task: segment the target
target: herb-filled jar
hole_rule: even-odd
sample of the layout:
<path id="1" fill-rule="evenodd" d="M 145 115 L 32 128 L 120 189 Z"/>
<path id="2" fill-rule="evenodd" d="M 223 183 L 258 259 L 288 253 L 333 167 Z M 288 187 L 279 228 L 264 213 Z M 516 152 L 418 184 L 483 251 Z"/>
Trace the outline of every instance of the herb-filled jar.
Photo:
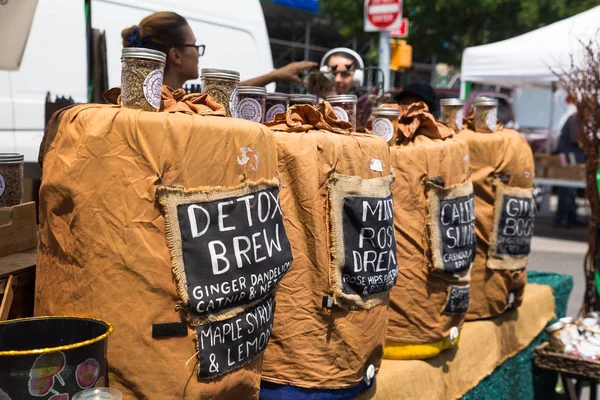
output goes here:
<path id="1" fill-rule="evenodd" d="M 276 114 L 286 112 L 287 108 L 288 100 L 288 96 L 283 93 L 268 93 L 266 98 L 265 117 L 265 122 L 269 122 L 273 120 Z"/>
<path id="2" fill-rule="evenodd" d="M 455 132 L 461 131 L 463 126 L 463 113 L 464 101 L 456 98 L 449 98 L 440 100 L 441 116 L 441 121 L 444 123 Z"/>
<path id="3" fill-rule="evenodd" d="M 23 180 L 24 156 L 16 153 L 0 153 L 0 207 L 11 207 L 23 203 Z"/>
<path id="4" fill-rule="evenodd" d="M 338 119 L 346 122 L 350 122 L 353 126 L 353 130 L 356 130 L 356 119 L 357 97 L 356 95 L 337 95 L 333 96 L 327 96 L 326 101 L 330 103 Z"/>
<path id="5" fill-rule="evenodd" d="M 128 108 L 137 109 L 145 111 L 159 111 L 161 102 L 161 96 L 166 60 L 166 55 L 159 51 L 143 48 L 133 48 L 130 47 L 122 49 L 121 94 L 121 106 Z"/>
<path id="6" fill-rule="evenodd" d="M 249 86 L 239 86 L 237 90 L 238 99 L 235 111 L 235 117 L 255 122 L 263 122 L 265 114 L 265 106 L 267 94 L 265 87 Z"/>
<path id="7" fill-rule="evenodd" d="M 400 110 L 396 108 L 376 107 L 372 109 L 372 128 L 371 130 L 372 134 L 382 138 L 390 145 L 396 144 L 397 136 L 397 128 Z"/>
<path id="8" fill-rule="evenodd" d="M 316 105 L 317 103 L 317 97 L 313 95 L 307 94 L 290 94 L 289 96 L 288 94 L 288 99 L 289 107 L 291 107 L 295 105 L 304 104 Z"/>
<path id="9" fill-rule="evenodd" d="M 474 115 L 474 128 L 476 132 L 489 133 L 496 131 L 498 100 L 491 98 L 481 97 L 476 99 L 473 101 Z"/>
<path id="10" fill-rule="evenodd" d="M 240 75 L 237 71 L 217 69 L 201 69 L 202 93 L 208 93 L 215 102 L 225 107 L 227 116 L 235 116 L 235 112 L 237 100 L 237 89 L 240 79 Z"/>

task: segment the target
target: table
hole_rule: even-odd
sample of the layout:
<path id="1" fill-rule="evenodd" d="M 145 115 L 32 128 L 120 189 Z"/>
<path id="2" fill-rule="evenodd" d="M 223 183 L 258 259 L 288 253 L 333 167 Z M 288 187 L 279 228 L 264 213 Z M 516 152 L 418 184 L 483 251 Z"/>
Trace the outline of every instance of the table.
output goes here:
<path id="1" fill-rule="evenodd" d="M 581 181 L 560 179 L 542 178 L 535 178 L 533 183 L 544 188 L 542 202 L 538 212 L 539 215 L 550 215 L 549 198 L 551 193 L 550 188 L 555 186 L 582 189 L 586 189 L 586 181 Z"/>

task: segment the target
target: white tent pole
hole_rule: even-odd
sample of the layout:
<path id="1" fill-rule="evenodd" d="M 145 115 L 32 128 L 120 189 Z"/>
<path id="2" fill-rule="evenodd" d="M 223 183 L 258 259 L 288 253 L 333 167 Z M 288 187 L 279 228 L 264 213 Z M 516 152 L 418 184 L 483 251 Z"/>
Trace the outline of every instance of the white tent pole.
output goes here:
<path id="1" fill-rule="evenodd" d="M 463 80 L 461 80 L 460 91 L 460 99 L 465 100 L 466 100 L 466 89 L 467 81 Z"/>
<path id="2" fill-rule="evenodd" d="M 550 100 L 551 98 L 550 113 L 549 126 L 548 130 L 547 151 L 547 153 L 550 153 L 552 149 L 552 138 L 554 137 L 553 132 L 553 127 L 555 98 L 555 94 L 557 90 L 557 86 L 555 82 L 553 82 L 551 88 L 551 93 Z"/>

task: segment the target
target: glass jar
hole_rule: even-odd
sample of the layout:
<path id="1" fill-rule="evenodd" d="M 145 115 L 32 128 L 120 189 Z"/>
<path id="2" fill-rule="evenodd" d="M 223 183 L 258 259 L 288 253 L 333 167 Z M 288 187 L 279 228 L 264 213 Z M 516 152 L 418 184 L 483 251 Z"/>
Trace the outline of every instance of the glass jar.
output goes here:
<path id="1" fill-rule="evenodd" d="M 77 393 L 74 395 L 72 400 L 122 400 L 122 394 L 118 389 L 103 387 L 98 388 L 88 389 Z"/>
<path id="2" fill-rule="evenodd" d="M 473 100 L 474 114 L 474 128 L 476 132 L 489 133 L 496 131 L 498 100 L 492 98 L 480 97 Z"/>
<path id="3" fill-rule="evenodd" d="M 372 134 L 382 138 L 390 145 L 395 145 L 397 140 L 397 128 L 400 110 L 396 108 L 378 107 L 373 108 L 371 113 L 372 117 L 372 128 L 371 130 Z"/>
<path id="4" fill-rule="evenodd" d="M 317 103 L 317 97 L 313 95 L 307 94 L 290 94 L 289 96 L 288 94 L 288 99 L 289 107 L 291 107 L 295 105 L 304 104 L 316 105 Z"/>
<path id="5" fill-rule="evenodd" d="M 22 203 L 23 201 L 24 156 L 17 153 L 0 153 L 0 207 L 11 207 Z"/>
<path id="6" fill-rule="evenodd" d="M 238 99 L 235 111 L 235 117 L 259 123 L 263 122 L 265 114 L 265 106 L 267 94 L 265 87 L 249 86 L 238 86 L 237 91 Z"/>
<path id="7" fill-rule="evenodd" d="M 441 117 L 441 122 L 445 123 L 448 127 L 457 132 L 461 131 L 463 127 L 463 113 L 464 101 L 459 99 L 453 98 L 446 99 L 440 99 Z"/>
<path id="8" fill-rule="evenodd" d="M 122 64 L 121 79 L 121 106 L 128 108 L 137 109 L 145 111 L 159 111 L 161 103 L 161 95 L 166 59 L 166 55 L 159 51 L 143 48 L 133 48 L 129 47 L 122 49 L 122 53 L 121 60 Z"/>
<path id="9" fill-rule="evenodd" d="M 282 93 L 268 93 L 266 99 L 266 103 L 265 110 L 266 108 L 265 117 L 265 122 L 269 122 L 273 120 L 276 114 L 286 112 L 288 103 L 288 98 L 286 94 Z"/>
<path id="10" fill-rule="evenodd" d="M 549 344 L 551 349 L 556 352 L 560 353 L 564 353 L 567 343 L 564 343 L 561 337 L 561 332 L 564 327 L 564 323 L 558 321 L 553 324 L 547 327 L 546 331 L 549 337 Z"/>
<path id="11" fill-rule="evenodd" d="M 235 112 L 237 100 L 237 89 L 240 78 L 239 72 L 230 70 L 214 69 L 201 69 L 202 93 L 208 93 L 214 101 L 226 108 L 226 116 L 235 116 Z"/>
<path id="12" fill-rule="evenodd" d="M 328 96 L 325 101 L 329 102 L 332 106 L 333 110 L 338 118 L 340 120 L 351 123 L 355 132 L 356 128 L 356 119 L 357 97 L 356 95 L 337 95 L 333 96 Z"/>

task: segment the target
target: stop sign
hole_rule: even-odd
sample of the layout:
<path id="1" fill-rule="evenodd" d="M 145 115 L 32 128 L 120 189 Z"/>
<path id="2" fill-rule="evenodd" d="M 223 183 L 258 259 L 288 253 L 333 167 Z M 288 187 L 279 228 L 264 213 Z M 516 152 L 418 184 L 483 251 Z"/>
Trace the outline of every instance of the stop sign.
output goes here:
<path id="1" fill-rule="evenodd" d="M 400 28 L 402 20 L 402 0 L 365 0 L 364 6 L 365 22 L 365 31 L 385 31 Z"/>

